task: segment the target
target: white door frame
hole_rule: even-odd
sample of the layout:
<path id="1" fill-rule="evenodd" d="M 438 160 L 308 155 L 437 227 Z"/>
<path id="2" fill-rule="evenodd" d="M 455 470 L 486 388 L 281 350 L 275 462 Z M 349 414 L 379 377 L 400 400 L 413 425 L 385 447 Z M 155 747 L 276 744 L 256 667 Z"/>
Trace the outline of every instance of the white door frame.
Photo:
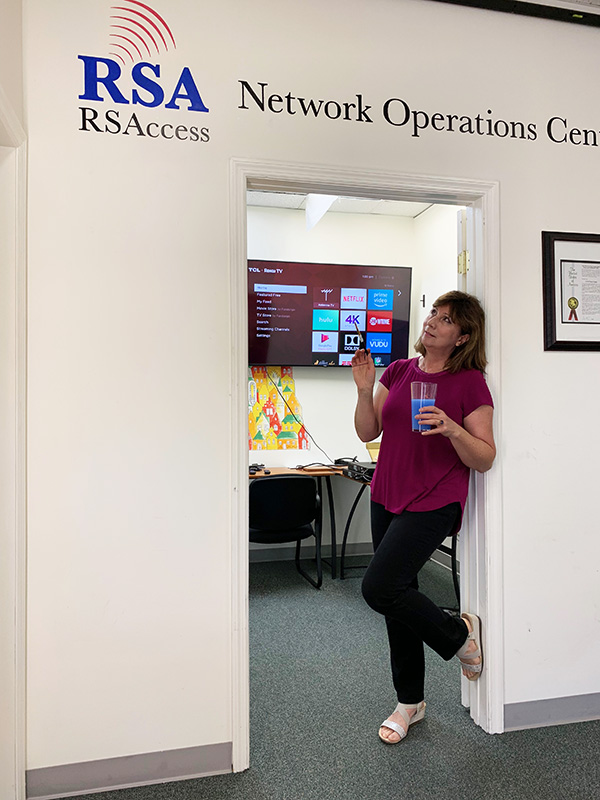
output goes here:
<path id="1" fill-rule="evenodd" d="M 471 287 L 481 299 L 487 311 L 488 355 L 490 362 L 487 378 L 495 398 L 500 392 L 499 185 L 494 182 L 296 163 L 232 159 L 230 173 L 230 304 L 231 326 L 231 475 L 232 633 L 232 731 L 234 772 L 249 767 L 248 533 L 247 464 L 247 261 L 246 190 L 305 192 L 395 200 L 468 205 L 474 208 L 475 226 L 475 245 L 471 260 Z M 503 732 L 504 683 L 501 488 L 500 470 L 496 468 L 477 479 L 472 489 L 471 508 L 475 520 L 468 550 L 464 553 L 463 574 L 464 603 L 482 618 L 486 649 L 486 668 L 484 676 L 477 683 L 471 683 L 467 700 L 472 718 L 488 733 Z M 498 440 L 500 435 L 497 418 L 494 431 Z"/>
<path id="2" fill-rule="evenodd" d="M 0 145 L 3 149 L 3 170 L 0 188 L 3 209 L 2 234 L 5 239 L 1 258 L 0 335 L 1 349 L 0 366 L 2 447 L 0 451 L 0 501 L 1 507 L 0 546 L 3 561 L 0 565 L 4 607 L 0 620 L 0 649 L 3 655 L 0 688 L 5 700 L 0 721 L 0 796 L 9 800 L 25 800 L 26 736 L 26 216 L 26 153 L 25 134 L 0 85 Z"/>

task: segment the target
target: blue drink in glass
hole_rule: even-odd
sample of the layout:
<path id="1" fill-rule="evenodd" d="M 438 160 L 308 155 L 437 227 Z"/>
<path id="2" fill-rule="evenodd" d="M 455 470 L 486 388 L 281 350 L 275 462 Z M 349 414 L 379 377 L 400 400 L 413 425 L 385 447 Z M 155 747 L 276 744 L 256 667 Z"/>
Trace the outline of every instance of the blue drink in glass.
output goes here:
<path id="1" fill-rule="evenodd" d="M 430 430 L 431 426 L 426 424 L 421 424 L 415 419 L 415 415 L 419 414 L 420 410 L 425 407 L 434 405 L 437 388 L 437 384 L 417 381 L 411 383 L 411 431 L 420 432 Z"/>
<path id="2" fill-rule="evenodd" d="M 411 398 L 411 408 L 412 422 L 411 427 L 412 431 L 419 432 L 419 423 L 417 419 L 415 419 L 415 415 L 419 413 L 422 403 L 420 398 Z"/>
<path id="3" fill-rule="evenodd" d="M 431 406 L 435 405 L 435 398 L 425 398 L 419 401 L 421 409 L 427 406 Z M 419 423 L 418 428 L 419 431 L 423 431 L 430 430 L 431 426 L 427 424 Z M 418 410 L 414 413 L 419 413 Z"/>

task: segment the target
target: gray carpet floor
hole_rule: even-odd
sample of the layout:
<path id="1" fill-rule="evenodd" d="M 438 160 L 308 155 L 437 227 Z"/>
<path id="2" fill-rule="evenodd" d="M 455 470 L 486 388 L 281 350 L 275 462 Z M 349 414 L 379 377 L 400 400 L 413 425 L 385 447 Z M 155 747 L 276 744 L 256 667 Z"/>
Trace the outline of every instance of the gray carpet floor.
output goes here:
<path id="1" fill-rule="evenodd" d="M 388 668 L 384 623 L 363 601 L 360 592 L 361 569 L 350 573 L 348 580 L 333 582 L 327 574 L 322 591 L 313 590 L 296 572 L 291 562 L 251 564 L 251 767 L 248 772 L 92 795 L 97 800 L 382 800 L 397 798 L 412 800 L 594 800 L 600 797 L 600 721 L 491 735 L 476 727 L 460 703 L 459 666 L 428 653 L 427 712 L 424 721 L 411 728 L 408 738 L 396 746 L 385 745 L 376 737 L 379 724 L 396 706 Z M 431 562 L 422 571 L 421 588 L 440 605 L 452 605 L 453 598 L 450 572 Z"/>

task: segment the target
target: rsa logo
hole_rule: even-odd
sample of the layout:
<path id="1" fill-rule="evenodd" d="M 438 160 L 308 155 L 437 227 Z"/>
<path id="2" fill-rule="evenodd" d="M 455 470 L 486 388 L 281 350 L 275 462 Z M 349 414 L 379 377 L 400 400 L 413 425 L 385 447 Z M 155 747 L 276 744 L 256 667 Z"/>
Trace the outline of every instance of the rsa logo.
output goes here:
<path id="1" fill-rule="evenodd" d="M 129 101 L 117 84 L 122 74 L 122 69 L 114 59 L 80 55 L 77 57 L 84 62 L 84 91 L 78 99 L 103 102 L 104 98 L 99 94 L 99 85 L 103 86 L 114 103 L 129 104 Z M 153 108 L 162 105 L 165 99 L 165 91 L 156 79 L 160 77 L 160 66 L 145 62 L 134 64 L 131 70 L 131 77 L 136 87 L 131 92 L 131 103 Z M 189 67 L 184 67 L 168 102 L 164 104 L 164 108 L 179 110 L 185 102 L 189 111 L 209 112 L 209 110 L 203 102 Z M 138 88 L 146 92 L 145 96 L 139 92 Z"/>
<path id="2" fill-rule="evenodd" d="M 137 0 L 121 0 L 122 5 L 110 7 L 109 57 L 77 55 L 83 66 L 83 92 L 78 96 L 80 100 L 95 104 L 107 101 L 122 107 L 101 109 L 94 106 L 80 106 L 81 120 L 80 131 L 130 135 L 157 138 L 209 142 L 209 129 L 179 119 L 171 123 L 148 121 L 136 112 L 121 115 L 124 106 L 136 106 L 142 109 L 156 109 L 160 107 L 167 110 L 207 113 L 209 109 L 203 100 L 190 68 L 184 65 L 175 81 L 165 84 L 161 77 L 161 66 L 156 62 L 158 57 L 177 47 L 170 27 L 162 16 L 148 5 Z"/>

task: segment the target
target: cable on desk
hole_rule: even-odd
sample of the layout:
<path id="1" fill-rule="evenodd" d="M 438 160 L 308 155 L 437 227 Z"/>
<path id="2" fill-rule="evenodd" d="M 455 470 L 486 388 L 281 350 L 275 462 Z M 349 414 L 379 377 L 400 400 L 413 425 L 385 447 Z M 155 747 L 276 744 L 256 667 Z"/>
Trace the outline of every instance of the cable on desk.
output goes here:
<path id="1" fill-rule="evenodd" d="M 312 462 L 308 464 L 299 464 L 294 468 L 300 471 L 309 470 L 312 468 L 322 468 L 340 471 L 342 469 L 341 465 L 333 463 Z"/>

